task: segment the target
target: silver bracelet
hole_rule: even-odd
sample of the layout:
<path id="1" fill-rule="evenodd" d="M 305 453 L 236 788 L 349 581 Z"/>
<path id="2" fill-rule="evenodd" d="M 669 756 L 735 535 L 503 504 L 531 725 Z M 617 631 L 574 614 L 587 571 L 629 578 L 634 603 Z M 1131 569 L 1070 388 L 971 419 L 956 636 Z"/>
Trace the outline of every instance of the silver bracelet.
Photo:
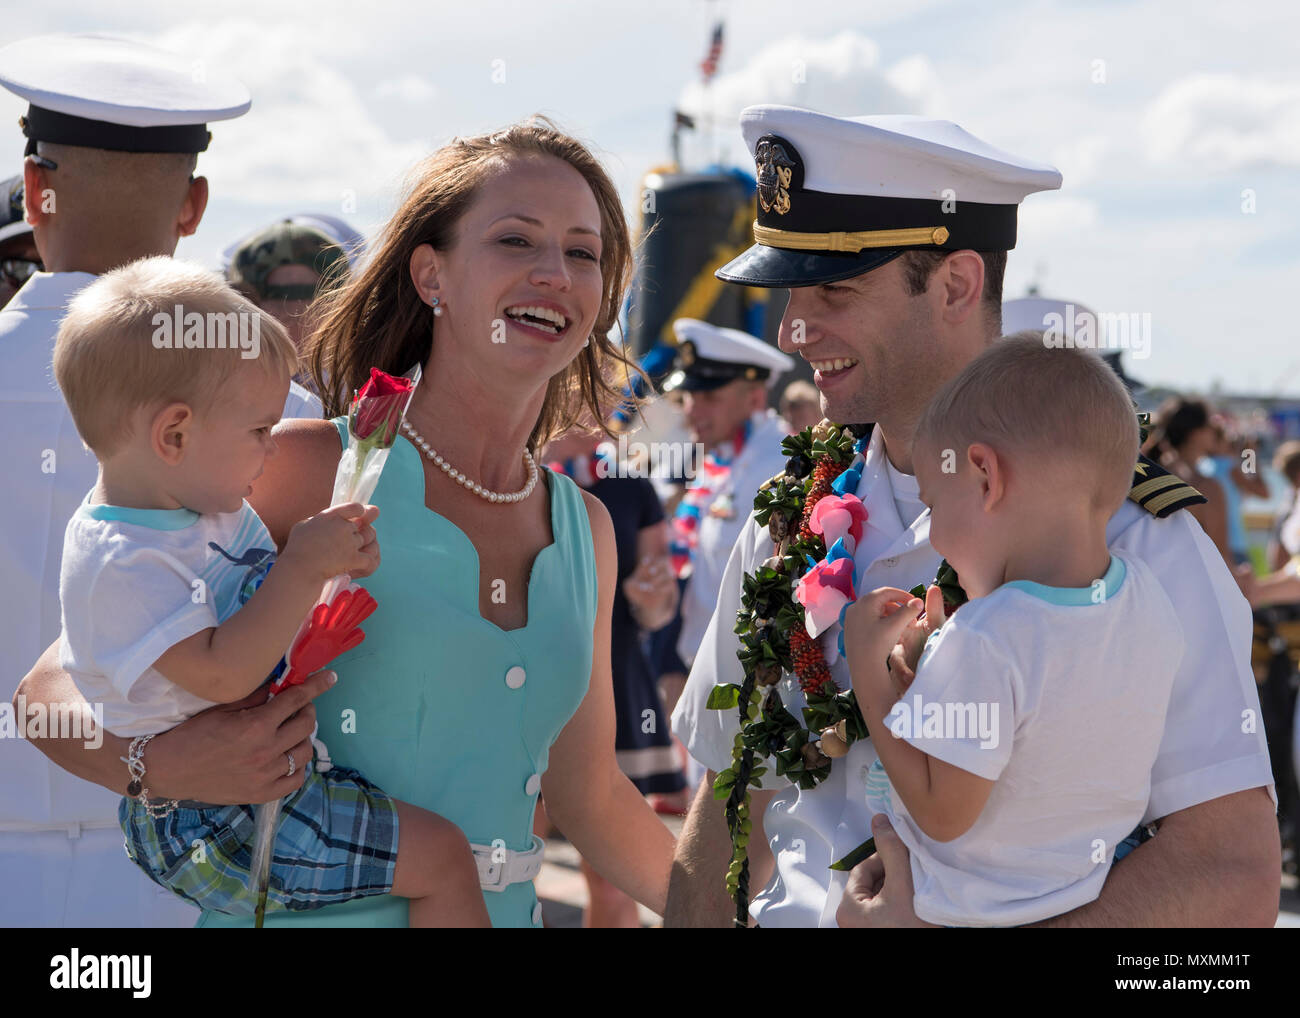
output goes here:
<path id="1" fill-rule="evenodd" d="M 135 737 L 130 744 L 127 757 L 119 758 L 127 764 L 131 779 L 127 788 L 127 795 L 134 798 L 139 798 L 146 810 L 148 817 L 159 818 L 169 815 L 179 805 L 175 799 L 162 799 L 155 802 L 150 800 L 150 790 L 142 785 L 146 769 L 143 762 L 143 752 L 148 743 L 154 738 L 154 734 Z"/>

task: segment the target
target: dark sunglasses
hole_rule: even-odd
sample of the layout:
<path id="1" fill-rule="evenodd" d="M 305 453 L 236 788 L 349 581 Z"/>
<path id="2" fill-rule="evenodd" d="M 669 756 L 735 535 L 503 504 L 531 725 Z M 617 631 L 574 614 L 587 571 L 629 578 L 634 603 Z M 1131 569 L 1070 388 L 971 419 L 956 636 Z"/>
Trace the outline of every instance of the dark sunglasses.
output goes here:
<path id="1" fill-rule="evenodd" d="M 21 288 L 34 274 L 43 270 L 43 265 L 41 261 L 21 258 L 0 259 L 0 276 L 15 289 Z"/>

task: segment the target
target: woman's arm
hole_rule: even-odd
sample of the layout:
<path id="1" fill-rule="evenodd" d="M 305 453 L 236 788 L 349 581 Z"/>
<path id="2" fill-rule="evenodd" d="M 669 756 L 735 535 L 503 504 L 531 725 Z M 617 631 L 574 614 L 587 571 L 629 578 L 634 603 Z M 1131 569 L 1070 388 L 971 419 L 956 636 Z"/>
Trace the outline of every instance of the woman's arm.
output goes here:
<path id="1" fill-rule="evenodd" d="M 1235 566 L 1228 543 L 1228 533 L 1226 509 L 1226 497 L 1222 488 L 1218 481 L 1204 477 L 1197 477 L 1190 481 L 1207 499 L 1206 504 L 1193 506 L 1188 509 L 1213 542 L 1230 569 Z"/>
<path id="2" fill-rule="evenodd" d="M 679 589 L 671 570 L 668 548 L 668 524 L 661 521 L 641 529 L 637 536 L 637 567 L 623 583 L 623 590 L 638 626 L 649 633 L 659 629 L 671 621 L 677 609 Z"/>
<path id="3" fill-rule="evenodd" d="M 241 804 L 273 801 L 299 789 L 307 769 L 300 766 L 292 777 L 287 776 L 287 753 L 292 753 L 296 761 L 307 761 L 312 754 L 310 735 L 316 723 L 312 699 L 333 685 L 333 673 L 319 671 L 301 685 L 290 688 L 267 704 L 265 690 L 259 690 L 239 702 L 212 708 L 151 739 L 144 753 L 145 783 L 154 798 L 189 799 L 217 804 Z M 130 777 L 121 759 L 127 756 L 130 741 L 103 730 L 93 739 L 32 738 L 32 744 L 64 770 L 123 795 Z M 29 710 L 36 704 L 89 708 L 69 675 L 58 666 L 58 643 L 51 645 L 19 686 L 13 702 L 16 712 L 20 704 Z"/>
<path id="4" fill-rule="evenodd" d="M 320 512 L 330 504 L 334 477 L 342 450 L 338 431 L 330 421 L 291 419 L 278 423 L 273 432 L 277 453 L 267 457 L 263 473 L 254 484 L 248 501 L 266 526 L 278 548 L 283 549 L 293 525 Z"/>
<path id="5" fill-rule="evenodd" d="M 635 787 L 618 769 L 615 754 L 615 721 L 610 651 L 612 610 L 617 572 L 617 554 L 612 523 L 605 507 L 591 495 L 584 493 L 595 548 L 599 586 L 599 602 L 594 632 L 593 666 L 587 695 L 551 749 L 549 767 L 541 781 L 548 815 L 591 865 L 615 886 L 663 916 L 674 851 L 674 838 Z"/>

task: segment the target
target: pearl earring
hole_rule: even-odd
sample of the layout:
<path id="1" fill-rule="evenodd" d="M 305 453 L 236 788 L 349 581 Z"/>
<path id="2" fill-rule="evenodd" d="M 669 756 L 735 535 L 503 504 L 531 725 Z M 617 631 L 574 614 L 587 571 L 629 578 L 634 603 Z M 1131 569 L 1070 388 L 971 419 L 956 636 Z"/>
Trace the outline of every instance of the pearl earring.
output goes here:
<path id="1" fill-rule="evenodd" d="M 431 308 L 432 306 L 434 316 L 441 317 L 443 313 L 443 309 L 441 306 L 441 302 L 439 298 L 435 297 L 431 299 Z"/>

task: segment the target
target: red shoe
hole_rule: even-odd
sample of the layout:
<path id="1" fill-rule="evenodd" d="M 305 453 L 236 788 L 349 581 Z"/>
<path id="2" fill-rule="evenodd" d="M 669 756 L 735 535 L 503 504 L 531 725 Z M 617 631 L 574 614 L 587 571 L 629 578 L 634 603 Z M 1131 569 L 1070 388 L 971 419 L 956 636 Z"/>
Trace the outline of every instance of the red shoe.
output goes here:
<path id="1" fill-rule="evenodd" d="M 647 799 L 656 814 L 674 816 L 686 816 L 688 812 L 685 802 L 685 792 L 664 794 L 660 793 L 652 793 L 647 795 Z"/>

